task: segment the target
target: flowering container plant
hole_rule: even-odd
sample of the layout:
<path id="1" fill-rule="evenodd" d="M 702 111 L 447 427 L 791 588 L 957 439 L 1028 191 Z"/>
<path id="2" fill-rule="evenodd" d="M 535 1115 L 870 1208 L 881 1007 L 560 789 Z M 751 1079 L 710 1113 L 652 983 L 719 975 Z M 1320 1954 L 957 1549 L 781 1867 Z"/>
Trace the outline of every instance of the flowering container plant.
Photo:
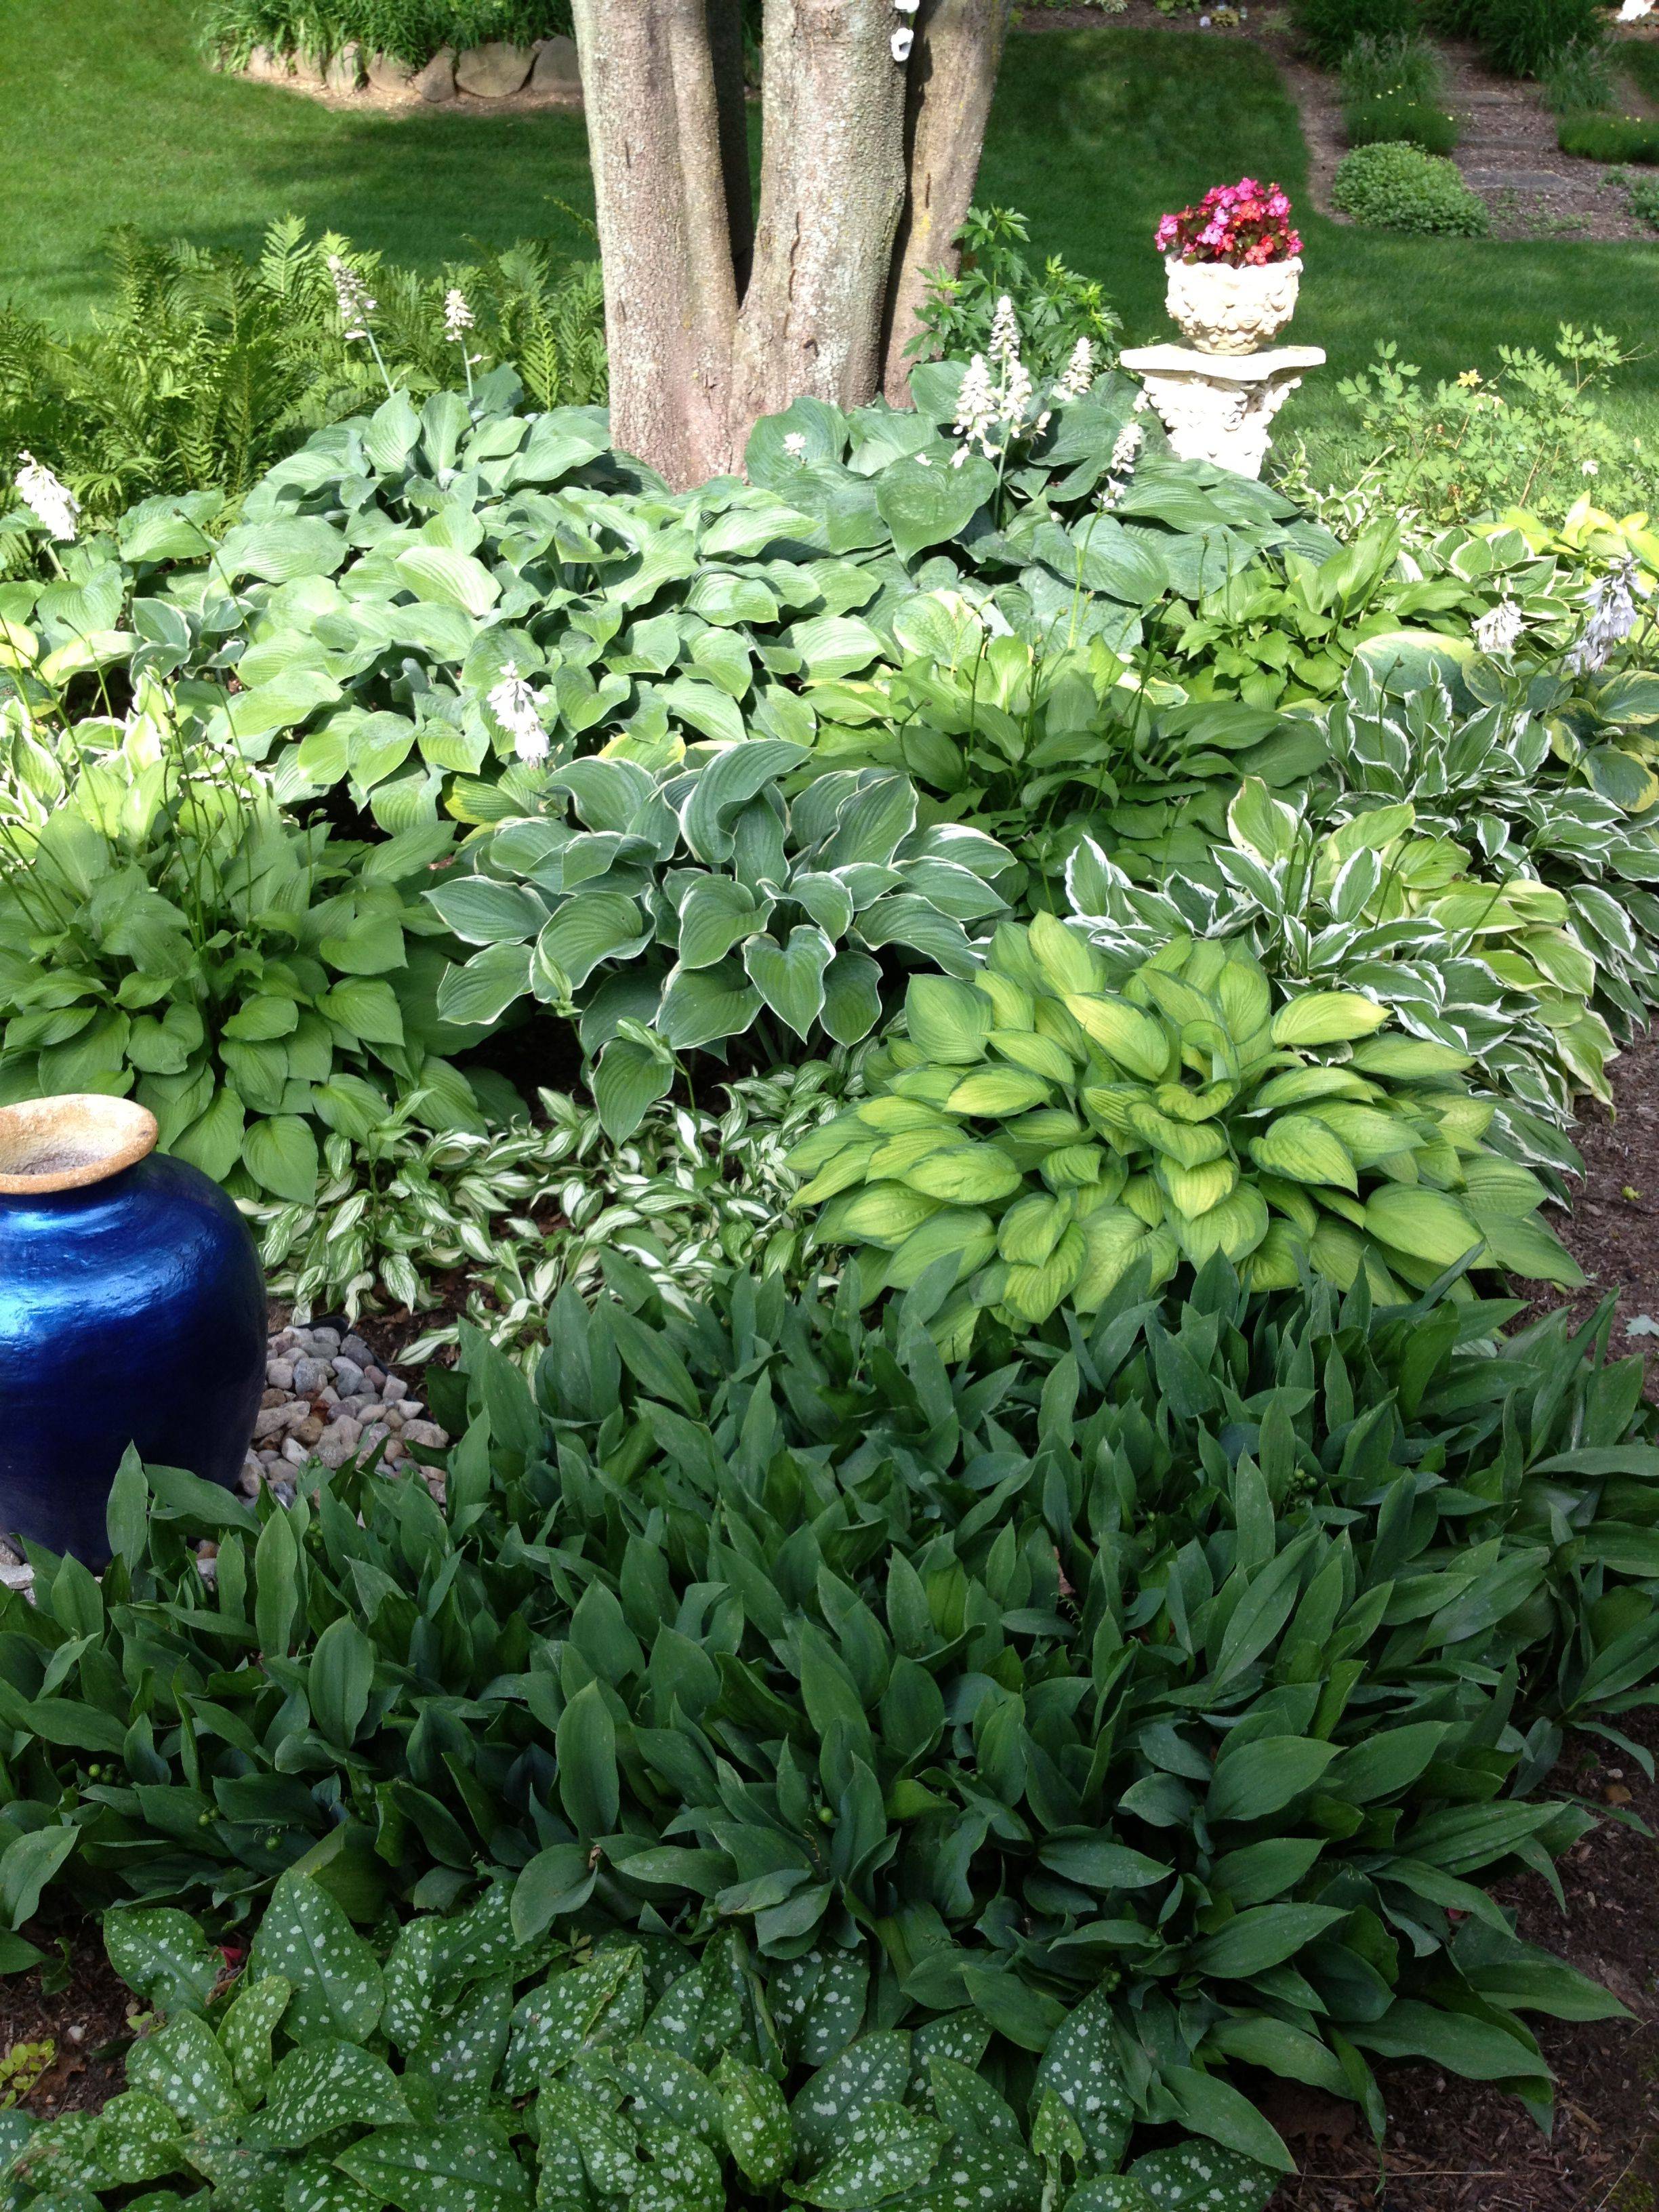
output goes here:
<path id="1" fill-rule="evenodd" d="M 1280 186 L 1245 178 L 1235 185 L 1213 187 L 1198 203 L 1161 218 L 1154 242 L 1165 255 L 1168 311 L 1190 343 L 1200 351 L 1220 356 L 1253 353 L 1286 324 L 1294 312 L 1301 270 L 1299 235 L 1291 225 L 1291 203 Z"/>

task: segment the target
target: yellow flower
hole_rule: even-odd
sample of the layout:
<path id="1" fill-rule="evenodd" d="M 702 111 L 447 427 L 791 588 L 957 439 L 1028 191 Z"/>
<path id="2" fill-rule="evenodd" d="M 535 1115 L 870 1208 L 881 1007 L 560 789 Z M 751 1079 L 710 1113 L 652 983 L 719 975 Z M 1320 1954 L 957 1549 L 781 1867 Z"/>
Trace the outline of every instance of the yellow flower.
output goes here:
<path id="1" fill-rule="evenodd" d="M 1456 380 L 1459 386 L 1465 388 L 1472 389 L 1480 386 L 1483 380 L 1480 373 L 1476 369 L 1471 368 L 1461 374 Z"/>

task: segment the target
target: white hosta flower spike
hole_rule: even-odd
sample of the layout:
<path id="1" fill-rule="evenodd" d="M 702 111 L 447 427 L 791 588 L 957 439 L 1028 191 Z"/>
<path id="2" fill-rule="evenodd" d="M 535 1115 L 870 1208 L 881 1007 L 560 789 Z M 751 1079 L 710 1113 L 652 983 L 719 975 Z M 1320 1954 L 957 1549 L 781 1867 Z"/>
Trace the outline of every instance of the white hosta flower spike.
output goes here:
<path id="1" fill-rule="evenodd" d="M 1078 340 L 1069 358 L 1066 368 L 1055 384 L 1054 398 L 1064 400 L 1075 399 L 1086 392 L 1094 377 L 1094 351 L 1091 341 L 1085 336 Z"/>
<path id="2" fill-rule="evenodd" d="M 27 449 L 19 452 L 15 482 L 17 493 L 55 542 L 70 543 L 76 538 L 80 505 L 75 495 L 50 469 L 39 462 Z"/>
<path id="3" fill-rule="evenodd" d="M 463 292 L 459 288 L 452 288 L 447 292 L 444 303 L 445 337 L 447 343 L 463 343 L 466 333 L 475 327 L 475 319 Z"/>
<path id="4" fill-rule="evenodd" d="M 1011 297 L 1005 294 L 999 300 L 994 312 L 987 349 L 994 360 L 1004 361 L 1018 357 L 1021 337 Z"/>
<path id="5" fill-rule="evenodd" d="M 1514 601 L 1507 599 L 1480 617 L 1474 625 L 1474 640 L 1480 650 L 1490 655 L 1506 654 L 1511 651 L 1524 629 L 1524 621 L 1520 606 Z"/>
<path id="6" fill-rule="evenodd" d="M 1615 647 L 1636 628 L 1638 615 L 1632 588 L 1635 574 L 1634 562 L 1627 562 L 1602 579 L 1589 597 L 1589 619 L 1583 639 L 1566 655 L 1566 667 L 1575 674 L 1591 673 L 1606 665 Z"/>
<path id="7" fill-rule="evenodd" d="M 533 765 L 547 759 L 550 749 L 549 737 L 540 720 L 537 695 L 510 663 L 502 677 L 488 695 L 488 704 L 513 741 L 518 760 Z"/>
<path id="8" fill-rule="evenodd" d="M 348 342 L 368 339 L 369 321 L 378 305 L 361 277 L 337 254 L 329 255 L 326 266 L 334 287 L 344 337 Z"/>
<path id="9" fill-rule="evenodd" d="M 959 390 L 957 415 L 953 428 L 964 442 L 953 458 L 953 465 L 961 466 L 975 445 L 980 446 L 989 457 L 995 453 L 990 436 L 998 419 L 997 402 L 986 359 L 982 355 L 973 356 Z"/>

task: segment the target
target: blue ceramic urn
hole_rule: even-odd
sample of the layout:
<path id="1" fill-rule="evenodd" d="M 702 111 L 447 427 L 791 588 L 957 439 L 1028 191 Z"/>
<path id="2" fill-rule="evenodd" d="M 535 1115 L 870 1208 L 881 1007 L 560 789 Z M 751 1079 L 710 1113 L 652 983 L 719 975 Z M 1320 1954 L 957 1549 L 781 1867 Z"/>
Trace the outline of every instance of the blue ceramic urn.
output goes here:
<path id="1" fill-rule="evenodd" d="M 129 1101 L 89 1095 L 45 1099 L 0 1109 L 0 1528 L 100 1566 L 109 1559 L 105 1514 L 112 1480 L 129 1443 L 149 1463 L 179 1468 L 228 1487 L 238 1482 L 264 1387 L 267 1319 L 263 1273 L 249 1232 L 233 1202 L 210 1178 L 182 1160 L 155 1153 L 157 1126 L 149 1112 Z"/>

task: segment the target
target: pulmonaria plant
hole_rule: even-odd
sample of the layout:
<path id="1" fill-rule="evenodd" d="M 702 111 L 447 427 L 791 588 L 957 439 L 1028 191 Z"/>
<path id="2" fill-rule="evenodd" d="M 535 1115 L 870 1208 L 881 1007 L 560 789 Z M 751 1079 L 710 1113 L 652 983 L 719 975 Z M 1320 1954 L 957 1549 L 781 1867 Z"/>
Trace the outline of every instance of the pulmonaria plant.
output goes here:
<path id="1" fill-rule="evenodd" d="M 1299 234 L 1291 226 L 1291 201 L 1277 182 L 1265 186 L 1247 177 L 1231 185 L 1212 187 L 1200 202 L 1161 217 L 1155 236 L 1156 249 L 1188 263 L 1225 263 L 1234 266 L 1260 265 L 1295 258 L 1303 249 Z"/>

